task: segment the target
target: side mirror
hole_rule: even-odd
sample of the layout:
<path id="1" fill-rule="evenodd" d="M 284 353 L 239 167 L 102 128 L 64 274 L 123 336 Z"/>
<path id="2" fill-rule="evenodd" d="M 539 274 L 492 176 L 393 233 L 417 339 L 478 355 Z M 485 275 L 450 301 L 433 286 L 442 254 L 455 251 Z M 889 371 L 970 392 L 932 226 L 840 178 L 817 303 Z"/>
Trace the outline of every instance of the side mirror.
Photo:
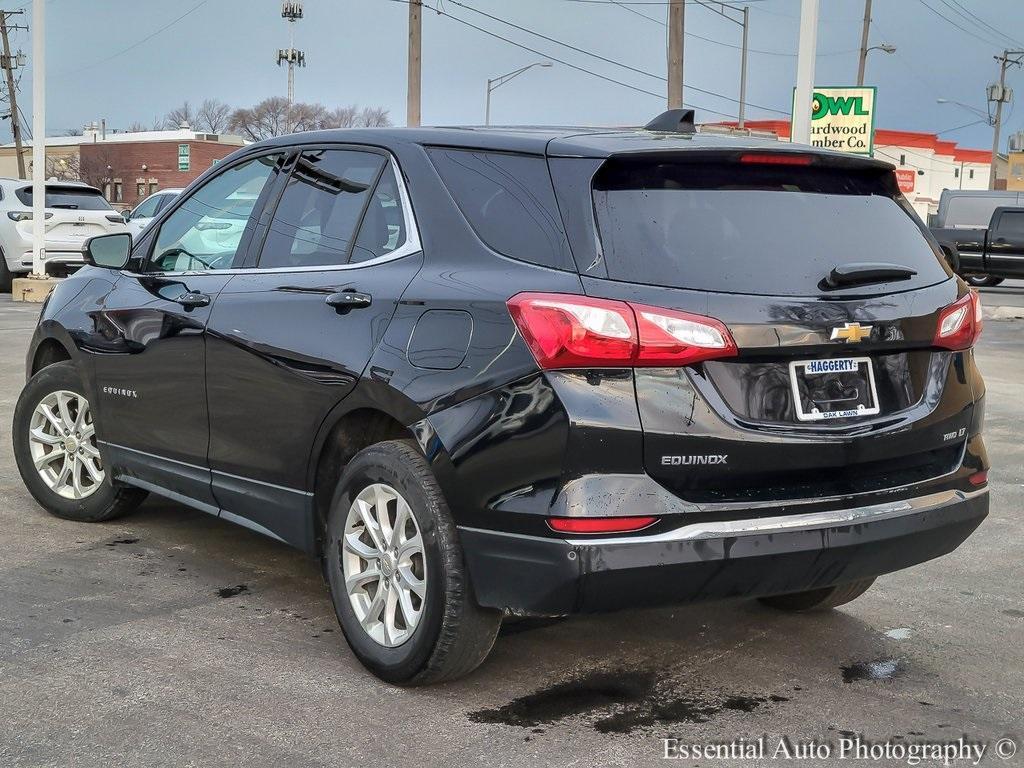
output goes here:
<path id="1" fill-rule="evenodd" d="M 125 224 L 129 223 L 132 217 L 132 213 L 129 209 L 122 212 L 122 217 Z"/>
<path id="2" fill-rule="evenodd" d="M 95 236 L 88 239 L 83 246 L 83 254 L 88 264 L 99 267 L 118 270 L 124 268 L 128 262 L 132 245 L 132 235 L 126 232 Z"/>

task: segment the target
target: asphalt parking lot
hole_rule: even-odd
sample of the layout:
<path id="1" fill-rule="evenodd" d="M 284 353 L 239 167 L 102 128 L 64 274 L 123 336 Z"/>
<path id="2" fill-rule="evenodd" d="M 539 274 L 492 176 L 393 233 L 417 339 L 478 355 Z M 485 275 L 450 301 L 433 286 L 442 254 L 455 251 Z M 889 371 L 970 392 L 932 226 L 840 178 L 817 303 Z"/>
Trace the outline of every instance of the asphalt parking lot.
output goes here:
<path id="1" fill-rule="evenodd" d="M 991 516 L 966 544 L 946 558 L 882 578 L 864 597 L 830 614 L 793 617 L 743 602 L 642 611 L 516 627 L 505 630 L 488 662 L 467 680 L 442 687 L 402 691 L 382 684 L 363 670 L 344 644 L 317 566 L 301 554 L 249 531 L 152 497 L 136 515 L 106 524 L 78 524 L 49 517 L 32 500 L 16 475 L 8 429 L 23 377 L 23 358 L 37 309 L 2 297 L 0 303 L 0 766 L 135 765 L 201 766 L 494 765 L 638 765 L 661 760 L 665 735 L 701 744 L 766 737 L 837 744 L 848 733 L 891 743 L 951 741 L 961 737 L 991 745 L 983 764 L 1022 764 L 1021 755 L 1001 761 L 990 750 L 999 738 L 1024 739 L 1024 604 L 1020 544 L 1024 539 L 1024 402 L 1024 320 L 988 321 L 978 353 L 988 387 L 988 445 L 993 464 Z M 1024 290 L 1009 284 L 1004 302 L 985 291 L 987 305 L 1016 303 Z"/>

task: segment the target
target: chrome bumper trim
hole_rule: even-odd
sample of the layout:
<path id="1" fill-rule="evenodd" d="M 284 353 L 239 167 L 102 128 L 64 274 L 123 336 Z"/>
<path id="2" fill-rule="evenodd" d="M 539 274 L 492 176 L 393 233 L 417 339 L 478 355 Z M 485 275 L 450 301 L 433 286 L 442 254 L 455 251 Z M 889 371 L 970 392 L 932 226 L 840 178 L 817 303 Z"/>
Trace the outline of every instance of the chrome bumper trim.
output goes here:
<path id="1" fill-rule="evenodd" d="M 974 498 L 988 493 L 988 488 L 975 491 L 948 490 L 910 499 L 851 508 L 790 515 L 727 521 L 693 523 L 668 531 L 646 536 L 590 537 L 565 539 L 574 546 L 637 545 L 782 533 L 874 522 L 921 512 Z"/>

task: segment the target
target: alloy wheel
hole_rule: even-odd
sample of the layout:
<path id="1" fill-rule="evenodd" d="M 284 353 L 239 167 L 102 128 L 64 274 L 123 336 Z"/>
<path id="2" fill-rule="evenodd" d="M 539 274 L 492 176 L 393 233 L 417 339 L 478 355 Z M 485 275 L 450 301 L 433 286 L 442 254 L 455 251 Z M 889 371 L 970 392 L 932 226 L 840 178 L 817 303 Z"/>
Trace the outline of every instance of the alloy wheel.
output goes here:
<path id="1" fill-rule="evenodd" d="M 49 394 L 38 403 L 31 417 L 28 436 L 31 456 L 36 470 L 48 488 L 65 499 L 80 500 L 92 495 L 101 485 L 105 476 L 96 442 L 95 429 L 88 402 L 82 395 L 66 390 L 60 390 Z"/>
<path id="2" fill-rule="evenodd" d="M 407 501 L 390 485 L 375 483 L 362 490 L 350 506 L 339 551 L 347 596 L 357 619 L 368 636 L 384 647 L 398 647 L 411 637 L 421 619 L 426 595 L 426 566 L 423 540 L 417 522 Z"/>

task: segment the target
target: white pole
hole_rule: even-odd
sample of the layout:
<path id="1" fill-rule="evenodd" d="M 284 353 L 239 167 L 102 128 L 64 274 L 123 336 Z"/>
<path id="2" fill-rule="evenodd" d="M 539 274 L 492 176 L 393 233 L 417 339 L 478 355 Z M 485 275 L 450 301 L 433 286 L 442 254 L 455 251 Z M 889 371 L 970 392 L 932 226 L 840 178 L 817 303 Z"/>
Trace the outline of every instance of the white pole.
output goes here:
<path id="1" fill-rule="evenodd" d="M 792 142 L 810 144 L 811 117 L 819 9 L 819 0 L 801 0 L 796 84 L 791 128 Z"/>
<path id="2" fill-rule="evenodd" d="M 32 90 L 33 94 L 32 146 L 33 248 L 33 277 L 45 277 L 43 264 L 45 241 L 45 152 L 46 146 L 45 135 L 45 0 L 33 0 L 33 26 L 32 30 L 33 58 Z"/>

